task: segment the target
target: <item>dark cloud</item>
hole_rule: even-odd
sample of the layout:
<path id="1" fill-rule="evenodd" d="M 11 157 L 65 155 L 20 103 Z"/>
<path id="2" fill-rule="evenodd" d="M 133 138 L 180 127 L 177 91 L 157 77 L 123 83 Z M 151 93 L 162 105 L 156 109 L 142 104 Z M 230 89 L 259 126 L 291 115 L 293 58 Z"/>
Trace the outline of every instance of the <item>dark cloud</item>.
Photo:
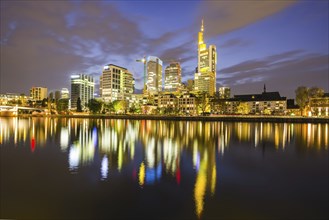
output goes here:
<path id="1" fill-rule="evenodd" d="M 223 49 L 226 48 L 235 47 L 239 47 L 246 46 L 250 44 L 251 43 L 243 39 L 233 38 L 235 39 L 230 39 L 219 46 L 219 48 Z"/>
<path id="2" fill-rule="evenodd" d="M 260 60 L 249 60 L 227 68 L 218 71 L 217 78 L 217 82 L 221 85 L 226 85 L 232 87 L 233 91 L 237 94 L 261 92 L 264 84 L 272 91 L 279 91 L 284 95 L 293 98 L 295 89 L 299 86 L 302 85 L 309 87 L 314 86 L 320 87 L 328 91 L 329 81 L 329 73 L 328 54 L 314 54 L 306 53 L 300 50 L 296 50 L 270 56 Z"/>
<path id="3" fill-rule="evenodd" d="M 87 2 L 78 3 L 47 1 L 28 1 L 24 2 L 6 1 L 1 3 L 1 92 L 27 92 L 31 86 L 45 86 L 51 89 L 57 89 L 58 87 L 69 86 L 69 75 L 78 72 L 88 73 L 101 72 L 101 66 L 118 58 L 117 54 L 128 60 L 129 55 L 140 50 L 139 46 L 144 36 L 139 30 L 137 23 L 131 21 L 110 4 L 95 3 Z"/>
<path id="4" fill-rule="evenodd" d="M 172 61 L 176 61 L 181 63 L 182 64 L 191 60 L 196 57 L 197 57 L 197 53 L 196 48 L 190 46 L 193 45 L 194 41 L 188 41 L 178 46 L 166 49 L 161 53 L 160 53 L 159 57 L 167 63 L 169 63 Z"/>
<path id="5" fill-rule="evenodd" d="M 197 23 L 199 24 L 201 19 L 204 18 L 206 27 L 207 36 L 211 37 L 238 29 L 260 20 L 266 17 L 274 14 L 296 3 L 296 1 L 204 1 L 201 8 L 200 13 Z"/>

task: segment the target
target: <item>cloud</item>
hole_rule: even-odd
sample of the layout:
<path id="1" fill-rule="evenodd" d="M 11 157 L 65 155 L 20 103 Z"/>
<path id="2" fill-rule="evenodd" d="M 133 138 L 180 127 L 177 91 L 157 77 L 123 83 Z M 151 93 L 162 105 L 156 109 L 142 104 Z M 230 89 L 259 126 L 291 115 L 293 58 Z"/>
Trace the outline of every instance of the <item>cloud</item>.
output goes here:
<path id="1" fill-rule="evenodd" d="M 203 17 L 205 21 L 205 30 L 208 37 L 212 37 L 238 29 L 263 19 L 276 13 L 281 11 L 286 8 L 296 3 L 296 1 L 204 1 L 201 7 L 198 23 L 198 25 Z"/>
<path id="2" fill-rule="evenodd" d="M 105 64 L 120 59 L 129 59 L 131 54 L 139 52 L 141 43 L 144 36 L 140 31 L 137 24 L 131 21 L 117 10 L 113 5 L 99 2 L 84 2 L 80 3 L 47 1 L 26 1 L 22 2 L 8 1 L 1 3 L 1 92 L 28 92 L 31 86 L 45 86 L 54 89 L 64 86 L 69 87 L 69 75 L 76 72 L 91 73 L 96 76 L 101 74 L 101 67 Z"/>
<path id="3" fill-rule="evenodd" d="M 328 54 L 324 54 L 306 53 L 301 50 L 295 50 L 273 55 L 272 55 L 260 60 L 251 60 L 240 63 L 230 67 L 219 70 L 217 74 L 217 81 L 220 85 L 224 85 L 232 87 L 236 94 L 251 93 L 261 92 L 264 83 L 272 91 L 276 91 L 281 87 L 280 92 L 284 95 L 291 97 L 294 97 L 294 92 L 297 87 L 303 85 L 308 87 L 315 86 L 320 87 L 328 91 L 329 81 L 329 66 L 328 62 L 329 56 Z"/>
<path id="4" fill-rule="evenodd" d="M 248 41 L 243 39 L 233 38 L 235 39 L 230 39 L 226 41 L 222 44 L 219 47 L 219 48 L 224 49 L 234 47 L 240 47 L 249 45 L 251 43 Z"/>

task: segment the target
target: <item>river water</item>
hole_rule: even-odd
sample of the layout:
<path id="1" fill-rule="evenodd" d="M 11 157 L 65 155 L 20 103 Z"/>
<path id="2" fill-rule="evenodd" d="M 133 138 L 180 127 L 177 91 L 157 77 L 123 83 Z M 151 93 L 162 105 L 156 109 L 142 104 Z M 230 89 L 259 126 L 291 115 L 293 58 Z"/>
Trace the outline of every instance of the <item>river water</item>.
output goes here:
<path id="1" fill-rule="evenodd" d="M 54 118 L 0 118 L 1 185 L 0 200 L 0 218 L 21 219 L 208 219 L 328 219 L 328 181 L 329 177 L 328 168 L 329 124 L 318 124 L 215 122 L 171 121 Z"/>

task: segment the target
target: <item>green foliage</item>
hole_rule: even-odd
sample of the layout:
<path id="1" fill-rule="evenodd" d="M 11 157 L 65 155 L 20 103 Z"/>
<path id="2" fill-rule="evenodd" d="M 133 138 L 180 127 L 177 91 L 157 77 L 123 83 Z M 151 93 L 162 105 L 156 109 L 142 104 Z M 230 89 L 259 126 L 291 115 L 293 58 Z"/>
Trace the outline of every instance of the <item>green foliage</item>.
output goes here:
<path id="1" fill-rule="evenodd" d="M 200 114 L 204 114 L 206 112 L 210 112 L 210 100 L 209 96 L 206 92 L 202 92 L 200 96 L 199 96 L 197 100 L 197 104 L 199 111 L 200 112 L 202 113 Z"/>
<path id="2" fill-rule="evenodd" d="M 129 109 L 129 112 L 132 113 L 141 113 L 141 106 L 137 104 L 133 104 Z"/>
<path id="3" fill-rule="evenodd" d="M 100 112 L 102 108 L 103 103 L 102 102 L 95 99 L 90 99 L 88 103 L 88 107 L 91 112 L 95 114 L 96 113 L 100 113 Z"/>
<path id="4" fill-rule="evenodd" d="M 295 90 L 296 98 L 296 102 L 300 107 L 300 109 L 303 115 L 307 114 L 305 112 L 309 105 L 310 98 L 322 97 L 324 93 L 324 90 L 320 88 L 316 87 L 308 88 L 304 86 L 300 86 Z"/>
<path id="5" fill-rule="evenodd" d="M 263 112 L 263 114 L 268 115 L 272 114 L 270 113 L 272 112 L 268 109 L 265 109 Z"/>
<path id="6" fill-rule="evenodd" d="M 310 90 L 306 87 L 304 86 L 300 86 L 302 87 L 298 87 L 295 91 L 296 97 L 296 103 L 299 105 L 301 109 L 304 109 L 307 105 L 309 101 L 308 90 Z"/>
<path id="7" fill-rule="evenodd" d="M 48 102 L 47 104 L 48 100 L 49 99 L 45 98 L 42 100 L 42 102 L 41 106 L 43 107 L 47 107 L 47 106 Z"/>
<path id="8" fill-rule="evenodd" d="M 113 102 L 105 102 L 103 105 L 103 113 L 113 113 L 114 111 L 114 107 Z"/>
<path id="9" fill-rule="evenodd" d="M 126 112 L 128 107 L 128 103 L 126 101 L 122 100 L 117 100 L 113 102 L 114 111 L 117 113 L 124 113 Z"/>
<path id="10" fill-rule="evenodd" d="M 313 98 L 322 97 L 324 94 L 324 90 L 320 88 L 316 87 L 313 87 L 308 90 L 308 94 L 309 98 Z"/>
<path id="11" fill-rule="evenodd" d="M 235 113 L 242 114 L 249 114 L 250 110 L 250 108 L 248 104 L 249 103 L 243 102 L 241 102 L 237 107 L 237 112 Z"/>
<path id="12" fill-rule="evenodd" d="M 69 99 L 59 99 L 57 102 L 57 104 L 56 108 L 57 106 L 57 111 L 59 112 L 63 111 L 67 111 L 69 106 Z"/>

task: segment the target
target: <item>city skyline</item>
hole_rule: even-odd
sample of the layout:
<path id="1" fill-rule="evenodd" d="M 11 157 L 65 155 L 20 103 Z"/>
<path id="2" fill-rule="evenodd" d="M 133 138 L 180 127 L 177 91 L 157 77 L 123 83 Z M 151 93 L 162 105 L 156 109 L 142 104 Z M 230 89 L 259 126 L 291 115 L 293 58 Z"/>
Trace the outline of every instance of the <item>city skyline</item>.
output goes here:
<path id="1" fill-rule="evenodd" d="M 260 93 L 265 83 L 269 91 L 278 91 L 289 98 L 294 98 L 294 92 L 297 87 L 303 85 L 310 87 L 317 86 L 328 92 L 328 1 L 306 2 L 283 1 L 269 2 L 235 1 L 202 2 L 198 1 L 188 2 L 121 2 L 45 2 L 31 1 L 25 2 L 1 1 L 1 73 L 0 92 L 27 93 L 32 86 L 46 87 L 51 91 L 70 86 L 70 75 L 83 73 L 93 75 L 98 88 L 103 66 L 110 62 L 131 70 L 136 80 L 136 89 L 143 90 L 143 66 L 135 60 L 150 55 L 157 56 L 164 62 L 164 68 L 172 61 L 180 62 L 182 69 L 182 82 L 193 79 L 197 60 L 198 33 L 202 18 L 205 24 L 205 42 L 216 45 L 218 54 L 217 67 L 217 86 L 230 86 L 232 95 L 241 94 Z M 166 16 L 170 8 L 171 16 Z"/>

